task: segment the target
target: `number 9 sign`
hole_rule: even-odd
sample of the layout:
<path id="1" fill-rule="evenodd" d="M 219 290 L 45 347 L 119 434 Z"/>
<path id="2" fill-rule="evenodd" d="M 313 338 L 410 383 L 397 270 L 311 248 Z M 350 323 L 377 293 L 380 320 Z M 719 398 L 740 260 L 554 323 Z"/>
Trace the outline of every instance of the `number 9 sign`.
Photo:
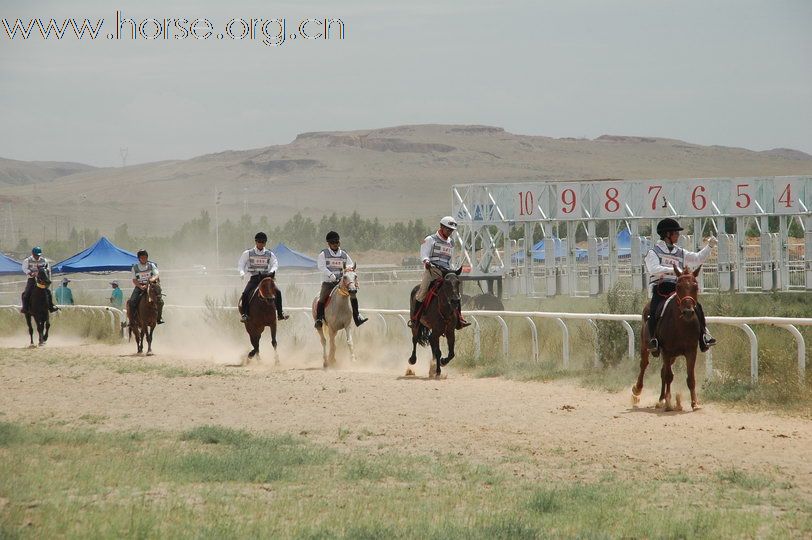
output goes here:
<path id="1" fill-rule="evenodd" d="M 582 204 L 581 193 L 581 184 L 577 183 L 560 183 L 558 187 L 556 206 L 556 217 L 559 219 L 570 219 L 583 217 L 581 209 Z"/>

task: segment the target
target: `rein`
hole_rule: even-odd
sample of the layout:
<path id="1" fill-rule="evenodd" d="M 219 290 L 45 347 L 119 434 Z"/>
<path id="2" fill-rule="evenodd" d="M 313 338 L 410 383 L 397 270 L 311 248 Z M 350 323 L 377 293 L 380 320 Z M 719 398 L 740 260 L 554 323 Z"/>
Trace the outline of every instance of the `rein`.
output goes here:
<path id="1" fill-rule="evenodd" d="M 697 304 L 697 300 L 689 295 L 682 297 L 679 296 L 675 290 L 673 294 L 676 295 L 678 306 L 682 307 L 682 303 L 684 302 L 692 304 L 690 307 L 695 308 Z M 684 278 L 690 279 L 694 282 L 696 281 L 691 274 L 685 274 L 678 277 L 678 281 Z"/>

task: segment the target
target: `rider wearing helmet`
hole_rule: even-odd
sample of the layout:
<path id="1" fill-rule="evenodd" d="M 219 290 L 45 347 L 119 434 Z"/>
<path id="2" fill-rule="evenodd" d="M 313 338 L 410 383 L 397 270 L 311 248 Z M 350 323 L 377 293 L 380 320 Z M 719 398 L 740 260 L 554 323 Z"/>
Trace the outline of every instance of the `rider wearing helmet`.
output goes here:
<path id="1" fill-rule="evenodd" d="M 249 307 L 251 296 L 264 277 L 274 277 L 278 266 L 278 260 L 273 252 L 265 248 L 267 241 L 267 235 L 263 232 L 258 232 L 255 236 L 255 248 L 244 251 L 239 260 L 237 268 L 241 278 L 248 272 L 251 276 L 243 291 L 238 308 L 241 314 L 241 322 L 247 322 L 249 315 Z M 277 288 L 275 299 L 278 320 L 285 320 L 290 317 L 282 309 L 282 291 Z"/>
<path id="2" fill-rule="evenodd" d="M 128 309 L 130 314 L 136 313 L 138 304 L 142 294 L 149 282 L 156 283 L 159 279 L 159 272 L 156 264 L 148 260 L 148 253 L 145 249 L 141 249 L 137 252 L 138 262 L 132 266 L 132 280 L 134 289 L 128 302 Z M 164 303 L 162 297 L 158 298 L 158 319 L 157 324 L 163 324 L 162 311 Z"/>
<path id="3" fill-rule="evenodd" d="M 320 252 L 317 257 L 317 267 L 324 277 L 321 287 L 319 298 L 317 304 L 317 312 L 315 324 L 315 328 L 321 328 L 324 320 L 324 313 L 326 301 L 332 291 L 340 281 L 344 268 L 353 267 L 354 263 L 348 254 L 340 248 L 340 235 L 334 231 L 329 231 L 326 236 L 327 247 Z M 351 302 L 354 322 L 358 327 L 369 319 L 359 316 L 358 298 L 352 297 Z"/>
<path id="4" fill-rule="evenodd" d="M 451 236 L 457 227 L 456 220 L 451 216 L 445 216 L 440 221 L 440 225 L 436 233 L 427 236 L 421 244 L 420 257 L 425 269 L 420 286 L 415 296 L 415 306 L 409 326 L 413 324 L 420 311 L 431 284 L 434 280 L 443 278 L 443 270 L 452 271 L 451 265 L 454 249 L 454 244 Z M 457 330 L 471 325 L 462 316 L 461 311 L 458 315 L 458 323 Z"/>
<path id="5" fill-rule="evenodd" d="M 674 263 L 678 268 L 683 269 L 687 266 L 694 269 L 704 262 L 719 241 L 713 236 L 709 238 L 706 245 L 698 252 L 691 252 L 677 246 L 679 234 L 683 229 L 677 221 L 671 218 L 665 218 L 658 223 L 656 230 L 660 238 L 645 256 L 645 263 L 649 277 L 649 289 L 651 296 L 650 309 L 648 323 L 649 342 L 648 347 L 650 351 L 655 352 L 659 349 L 659 343 L 655 336 L 657 316 L 663 301 L 675 292 L 677 279 L 673 269 Z M 706 327 L 704 312 L 701 305 L 697 302 L 696 309 L 700 324 L 700 337 L 699 344 L 700 348 L 704 353 L 711 346 L 716 344 L 716 340 L 711 336 Z"/>
<path id="6" fill-rule="evenodd" d="M 36 285 L 36 278 L 40 269 L 43 269 L 48 279 L 51 280 L 51 269 L 48 260 L 42 256 L 42 249 L 37 246 L 32 249 L 32 255 L 28 257 L 23 261 L 21 266 L 22 270 L 28 277 L 25 289 L 22 295 L 22 303 L 20 313 L 28 313 L 28 304 L 32 290 Z M 51 289 L 45 288 L 49 312 L 54 312 L 60 309 L 54 306 Z"/>

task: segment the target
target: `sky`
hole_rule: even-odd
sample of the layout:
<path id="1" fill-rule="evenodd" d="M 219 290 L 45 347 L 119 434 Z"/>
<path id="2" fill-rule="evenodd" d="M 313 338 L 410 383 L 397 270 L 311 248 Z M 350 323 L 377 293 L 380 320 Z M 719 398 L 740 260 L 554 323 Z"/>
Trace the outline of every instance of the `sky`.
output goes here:
<path id="1" fill-rule="evenodd" d="M 286 144 L 302 132 L 366 129 L 425 123 L 495 125 L 517 134 L 593 138 L 606 134 L 668 137 L 700 144 L 743 147 L 756 150 L 784 147 L 812 153 L 812 1 L 579 0 L 494 2 L 477 0 L 343 1 L 164 1 L 144 0 L 47 2 L 3 0 L 0 15 L 10 27 L 18 17 L 27 24 L 30 18 L 104 20 L 99 38 L 43 39 L 38 32 L 28 39 L 10 39 L 0 19 L 0 100 L 4 129 L 0 130 L 0 157 L 21 160 L 75 161 L 97 166 L 121 165 L 121 148 L 127 148 L 127 164 L 187 158 L 208 153 Z M 332 26 L 330 39 L 287 39 L 280 46 L 265 46 L 259 24 L 256 39 L 216 39 L 230 19 L 285 19 L 286 35 L 296 34 L 302 19 L 341 19 L 345 38 L 339 39 Z M 207 18 L 215 28 L 208 39 L 174 38 L 179 32 L 170 20 L 167 39 L 110 39 L 118 9 L 127 20 Z M 157 26 L 148 21 L 143 31 L 154 36 Z M 304 32 L 314 37 L 317 26 L 311 21 Z M 266 26 L 275 41 L 278 23 Z M 234 22 L 232 33 L 242 34 L 242 25 Z"/>

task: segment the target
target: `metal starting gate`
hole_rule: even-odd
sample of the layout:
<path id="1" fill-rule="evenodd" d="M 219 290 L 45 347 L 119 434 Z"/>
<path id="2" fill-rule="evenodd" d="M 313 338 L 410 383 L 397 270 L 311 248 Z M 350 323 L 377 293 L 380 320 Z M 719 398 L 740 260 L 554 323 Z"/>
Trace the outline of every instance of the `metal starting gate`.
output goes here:
<path id="1" fill-rule="evenodd" d="M 643 261 L 650 245 L 657 241 L 656 222 L 665 217 L 676 217 L 685 229 L 679 245 L 696 252 L 704 245 L 703 232 L 716 234 L 720 243 L 704 264 L 699 282 L 705 291 L 812 291 L 812 251 L 812 176 L 733 178 L 467 184 L 452 185 L 452 213 L 457 219 L 458 262 L 465 266 L 470 279 L 507 281 L 507 295 L 550 296 L 559 295 L 582 296 L 601 294 L 622 280 L 635 289 L 644 289 L 649 281 Z M 607 236 L 599 238 L 597 231 L 602 229 Z M 801 235 L 788 235 L 791 228 Z"/>

